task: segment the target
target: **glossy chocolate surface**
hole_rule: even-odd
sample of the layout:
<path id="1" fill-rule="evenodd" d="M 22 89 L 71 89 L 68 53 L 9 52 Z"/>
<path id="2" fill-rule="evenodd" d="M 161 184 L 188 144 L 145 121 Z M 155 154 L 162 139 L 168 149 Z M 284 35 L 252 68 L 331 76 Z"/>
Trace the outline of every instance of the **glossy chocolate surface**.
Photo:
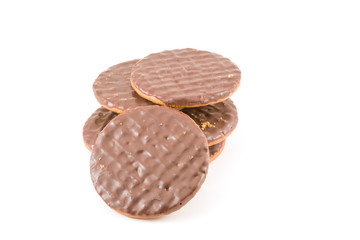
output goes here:
<path id="1" fill-rule="evenodd" d="M 143 95 L 157 99 L 165 105 L 175 107 L 186 107 L 199 106 L 211 104 L 225 100 L 233 94 L 239 86 L 240 83 L 241 73 L 238 67 L 228 59 L 218 54 L 194 49 L 186 48 L 188 49 L 179 49 L 151 54 L 137 62 L 133 67 L 130 78 L 133 87 Z"/>
<path id="2" fill-rule="evenodd" d="M 182 109 L 182 113 L 183 112 L 191 117 L 198 125 L 203 131 L 207 138 L 209 145 L 210 146 L 220 142 L 232 132 L 237 126 L 238 118 L 237 110 L 233 102 L 229 98 L 226 101 L 210 105 L 194 108 L 186 108 Z"/>
<path id="3" fill-rule="evenodd" d="M 113 66 L 101 73 L 95 81 L 93 85 L 93 90 L 96 98 L 101 105 L 106 108 L 115 112 L 120 113 L 125 111 L 136 107 L 141 106 L 153 105 L 153 103 L 141 97 L 135 92 L 131 86 L 130 81 L 130 74 L 132 67 L 138 60 L 138 59 L 130 61 L 124 62 Z"/>
<path id="4" fill-rule="evenodd" d="M 96 140 L 98 134 L 112 119 L 118 115 L 118 114 L 108 110 L 102 107 L 100 107 L 90 116 L 84 125 L 83 130 L 83 139 L 86 146 L 91 151 Z"/>
<path id="5" fill-rule="evenodd" d="M 151 218 L 170 213 L 184 206 L 196 193 L 205 179 L 207 173 L 209 161 L 209 154 L 206 137 L 196 124 L 186 115 L 176 110 L 162 106 L 147 106 L 130 110 L 112 119 L 98 136 L 91 155 L 90 165 L 92 181 L 97 192 L 110 207 L 128 216 L 142 218 Z"/>

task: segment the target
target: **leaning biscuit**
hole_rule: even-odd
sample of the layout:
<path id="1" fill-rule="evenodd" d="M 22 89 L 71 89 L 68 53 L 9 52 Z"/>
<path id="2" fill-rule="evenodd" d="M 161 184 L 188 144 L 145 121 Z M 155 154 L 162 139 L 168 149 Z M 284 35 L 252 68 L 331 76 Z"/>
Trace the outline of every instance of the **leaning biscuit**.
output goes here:
<path id="1" fill-rule="evenodd" d="M 181 112 L 164 106 L 147 106 L 129 110 L 112 119 L 99 134 L 93 147 L 90 162 L 91 179 L 97 192 L 110 207 L 127 216 L 137 218 L 153 218 L 168 214 L 181 208 L 195 195 L 204 181 L 208 171 L 209 155 L 206 137 L 193 120 Z"/>
<path id="2" fill-rule="evenodd" d="M 137 62 L 132 69 L 130 78 L 133 89 L 142 97 L 157 104 L 181 108 L 192 107 L 196 107 L 213 104 L 223 101 L 230 97 L 237 89 L 240 83 L 241 73 L 238 67 L 228 59 L 215 53 L 188 48 L 186 49 L 179 49 L 151 54 Z"/>
<path id="3" fill-rule="evenodd" d="M 135 92 L 131 86 L 130 81 L 130 72 L 132 67 L 138 60 L 138 59 L 130 61 L 124 62 L 113 66 L 101 73 L 95 81 L 93 85 L 93 90 L 96 98 L 99 103 L 105 108 L 114 112 L 121 113 L 127 110 L 140 106 L 154 105 L 154 103 L 148 101 L 141 97 Z"/>

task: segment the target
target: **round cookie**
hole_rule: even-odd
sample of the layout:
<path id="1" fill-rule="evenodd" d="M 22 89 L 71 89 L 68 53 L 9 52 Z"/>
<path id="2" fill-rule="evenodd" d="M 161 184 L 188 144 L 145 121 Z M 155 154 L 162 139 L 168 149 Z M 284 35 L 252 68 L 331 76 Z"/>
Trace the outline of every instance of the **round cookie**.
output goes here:
<path id="1" fill-rule="evenodd" d="M 132 87 L 142 97 L 157 104 L 182 108 L 203 106 L 217 103 L 225 100 L 231 96 L 237 89 L 240 83 L 241 73 L 238 67 L 228 59 L 220 55 L 214 53 L 187 48 L 185 49 L 179 49 L 151 54 L 137 62 L 133 67 L 130 78 Z"/>
<path id="2" fill-rule="evenodd" d="M 193 119 L 203 131 L 208 141 L 209 146 L 219 143 L 228 137 L 236 127 L 238 120 L 238 116 L 236 107 L 230 98 L 222 102 L 211 105 L 194 108 L 185 108 L 181 110 Z"/>
<path id="3" fill-rule="evenodd" d="M 153 218 L 168 214 L 181 208 L 196 194 L 206 177 L 209 163 L 209 155 L 206 137 L 192 119 L 179 111 L 164 106 L 148 106 L 133 109 L 119 115 L 109 122 L 107 126 L 99 133 L 91 155 L 90 166 L 91 178 L 97 192 L 110 207 L 125 215 L 136 218 Z"/>
<path id="4" fill-rule="evenodd" d="M 212 162 L 214 160 L 220 155 L 224 148 L 225 144 L 225 140 L 219 143 L 209 147 L 210 162 Z"/>
<path id="5" fill-rule="evenodd" d="M 100 107 L 91 115 L 85 123 L 83 129 L 83 138 L 85 146 L 91 151 L 96 140 L 98 133 L 102 131 L 102 130 L 112 119 L 118 115 L 118 114 L 108 110 L 104 107 Z"/>
<path id="6" fill-rule="evenodd" d="M 154 105 L 154 103 L 148 101 L 141 97 L 135 92 L 131 86 L 130 81 L 130 74 L 132 66 L 138 61 L 138 59 L 130 61 L 124 62 L 113 66 L 101 73 L 95 81 L 93 85 L 93 90 L 96 98 L 99 103 L 105 108 L 114 112 L 121 113 L 127 110 L 140 106 Z"/>

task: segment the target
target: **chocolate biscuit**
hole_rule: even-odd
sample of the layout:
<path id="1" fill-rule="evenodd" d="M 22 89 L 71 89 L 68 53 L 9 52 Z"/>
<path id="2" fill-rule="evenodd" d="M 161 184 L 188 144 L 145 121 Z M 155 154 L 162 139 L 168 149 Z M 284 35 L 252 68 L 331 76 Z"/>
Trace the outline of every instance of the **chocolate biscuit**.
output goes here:
<path id="1" fill-rule="evenodd" d="M 101 73 L 95 81 L 93 85 L 93 90 L 96 98 L 99 103 L 105 108 L 114 112 L 121 113 L 127 110 L 140 106 L 154 105 L 155 104 L 141 97 L 135 92 L 131 86 L 130 81 L 130 72 L 132 67 L 138 60 L 138 59 L 130 61 L 124 62 L 113 66 Z"/>
<path id="2" fill-rule="evenodd" d="M 193 120 L 181 112 L 167 107 L 159 106 L 146 106 L 126 111 L 111 120 L 98 136 L 92 151 L 90 163 L 91 178 L 97 192 L 109 206 L 119 212 L 131 217 L 140 218 L 153 218 L 168 214 L 181 208 L 196 194 L 206 177 L 209 161 L 209 152 L 206 137 Z"/>
<path id="3" fill-rule="evenodd" d="M 225 101 L 211 105 L 194 108 L 184 108 L 182 111 L 193 119 L 203 131 L 207 138 L 209 146 L 211 146 L 220 142 L 227 138 L 237 126 L 238 118 L 237 110 L 234 104 L 229 98 Z"/>
<path id="4" fill-rule="evenodd" d="M 195 107 L 213 104 L 223 101 L 230 97 L 237 89 L 240 83 L 241 73 L 238 67 L 228 59 L 220 55 L 210 52 L 187 48 L 188 49 L 179 49 L 151 54 L 137 62 L 132 69 L 130 78 L 132 86 L 137 93 L 144 98 L 157 104 L 175 107 Z"/>

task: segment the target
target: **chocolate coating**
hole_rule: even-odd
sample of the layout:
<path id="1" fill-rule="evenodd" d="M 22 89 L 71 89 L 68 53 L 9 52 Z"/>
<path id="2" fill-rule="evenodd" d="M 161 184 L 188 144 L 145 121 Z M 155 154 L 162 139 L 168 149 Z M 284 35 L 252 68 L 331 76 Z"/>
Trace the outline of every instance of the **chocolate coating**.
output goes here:
<path id="1" fill-rule="evenodd" d="M 138 59 L 130 61 L 124 62 L 113 66 L 101 73 L 95 81 L 93 85 L 93 90 L 96 98 L 99 103 L 104 107 L 115 112 L 119 113 L 140 106 L 154 105 L 155 104 L 141 97 L 135 92 L 131 86 L 130 81 L 130 72 L 132 67 L 138 60 Z"/>
<path id="2" fill-rule="evenodd" d="M 236 127 L 238 120 L 238 116 L 236 107 L 233 102 L 229 98 L 225 101 L 211 105 L 194 108 L 186 108 L 182 109 L 182 113 L 183 112 L 191 117 L 198 125 L 203 131 L 207 138 L 210 147 L 211 146 L 220 142 L 226 138 Z"/>
<path id="3" fill-rule="evenodd" d="M 187 48 L 188 49 L 179 49 L 151 54 L 137 62 L 133 67 L 130 78 L 133 88 L 143 97 L 158 104 L 174 107 L 192 107 L 212 104 L 223 101 L 232 95 L 240 85 L 241 72 L 238 67 L 228 59 L 220 55 L 210 52 Z"/>
<path id="4" fill-rule="evenodd" d="M 223 150 L 225 145 L 225 140 L 219 143 L 209 147 L 210 162 L 211 162 L 217 158 Z"/>
<path id="5" fill-rule="evenodd" d="M 102 107 L 100 107 L 90 116 L 84 125 L 83 130 L 83 139 L 86 146 L 89 150 L 92 150 L 94 144 L 98 134 L 114 117 L 118 115 L 118 114 L 108 110 Z"/>
<path id="6" fill-rule="evenodd" d="M 97 192 L 110 207 L 128 216 L 139 218 L 151 218 L 170 213 L 184 206 L 196 193 L 205 179 L 207 173 L 209 161 L 209 155 L 206 137 L 194 122 L 187 116 L 179 111 L 164 106 L 148 106 L 129 110 L 111 120 L 98 136 L 92 151 L 90 163 L 91 178 Z"/>

